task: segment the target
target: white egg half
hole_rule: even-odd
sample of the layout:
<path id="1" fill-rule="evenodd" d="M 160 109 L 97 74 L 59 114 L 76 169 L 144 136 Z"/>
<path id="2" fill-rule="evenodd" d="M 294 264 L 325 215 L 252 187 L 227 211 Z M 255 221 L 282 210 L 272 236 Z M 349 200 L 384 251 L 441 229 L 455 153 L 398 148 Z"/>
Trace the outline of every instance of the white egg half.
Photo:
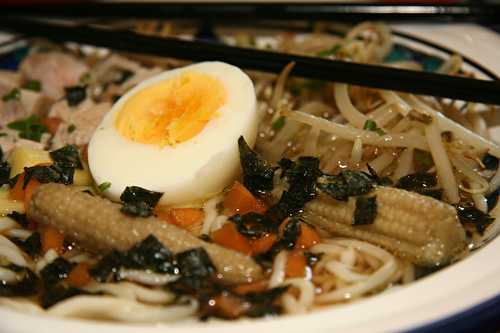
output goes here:
<path id="1" fill-rule="evenodd" d="M 180 205 L 204 199 L 220 191 L 236 178 L 240 168 L 237 140 L 242 135 L 249 144 L 255 143 L 258 122 L 255 92 L 253 84 L 249 77 L 237 67 L 221 62 L 204 62 L 164 72 L 140 84 L 119 99 L 98 127 L 89 144 L 88 155 L 90 170 L 97 184 L 108 182 L 112 185 L 103 193 L 111 199 L 118 201 L 121 194 L 127 186 L 139 186 L 146 189 L 164 193 L 159 203 L 163 205 Z M 168 114 L 170 127 L 179 119 L 189 119 L 202 124 L 202 129 L 195 135 L 186 140 L 176 141 L 170 137 L 158 143 L 145 143 L 153 140 L 147 129 L 158 124 L 148 124 L 151 118 L 159 122 L 155 115 L 162 112 L 170 112 L 165 105 L 174 105 L 177 115 Z M 196 101 L 191 101 L 186 97 L 180 101 L 176 98 L 186 92 L 175 92 L 169 91 L 170 100 L 166 101 L 162 100 L 164 94 L 156 95 L 148 91 L 161 91 L 158 86 L 172 83 L 170 87 L 180 86 L 184 76 L 193 81 L 200 80 L 213 82 L 214 92 L 208 88 L 206 83 L 192 82 L 195 86 L 205 84 L 205 92 L 206 98 L 197 97 Z M 206 120 L 198 122 L 196 112 L 183 118 L 180 114 L 184 111 L 198 107 L 203 109 L 205 101 L 211 101 L 214 93 L 225 97 L 218 100 L 220 106 L 208 121 L 206 115 L 200 115 Z M 156 126 L 156 136 L 163 135 L 163 126 L 160 132 Z M 200 88 L 192 88 L 195 95 Z M 145 104 L 147 110 L 139 110 Z M 128 117 L 125 122 L 120 122 L 124 117 Z M 142 101 L 142 96 L 148 97 Z"/>

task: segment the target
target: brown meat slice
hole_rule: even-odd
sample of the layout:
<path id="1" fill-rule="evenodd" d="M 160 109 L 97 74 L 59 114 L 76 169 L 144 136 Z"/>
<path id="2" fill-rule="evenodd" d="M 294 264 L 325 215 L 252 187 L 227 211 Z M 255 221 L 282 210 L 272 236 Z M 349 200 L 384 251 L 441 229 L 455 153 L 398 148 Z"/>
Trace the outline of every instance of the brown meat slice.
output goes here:
<path id="1" fill-rule="evenodd" d="M 82 62 L 67 54 L 59 52 L 48 52 L 46 53 L 37 53 L 30 56 L 23 61 L 20 67 L 22 73 L 25 80 L 37 80 L 41 82 L 42 93 L 54 99 L 60 99 L 64 94 L 64 87 L 73 86 L 78 84 L 81 77 L 84 73 L 88 72 L 88 67 Z"/>
<path id="2" fill-rule="evenodd" d="M 152 234 L 168 248 L 175 253 L 199 247 L 203 247 L 209 255 L 217 269 L 222 279 L 230 283 L 241 283 L 258 280 L 262 277 L 261 267 L 250 257 L 229 249 L 203 241 L 187 231 L 153 217 L 143 218 L 127 216 L 120 212 L 120 205 L 103 198 L 90 195 L 72 187 L 59 184 L 46 184 L 40 186 L 34 193 L 28 207 L 27 214 L 29 218 L 43 224 L 48 224 L 58 229 L 66 236 L 89 250 L 99 253 L 107 253 L 114 249 L 122 251 L 127 249 Z"/>

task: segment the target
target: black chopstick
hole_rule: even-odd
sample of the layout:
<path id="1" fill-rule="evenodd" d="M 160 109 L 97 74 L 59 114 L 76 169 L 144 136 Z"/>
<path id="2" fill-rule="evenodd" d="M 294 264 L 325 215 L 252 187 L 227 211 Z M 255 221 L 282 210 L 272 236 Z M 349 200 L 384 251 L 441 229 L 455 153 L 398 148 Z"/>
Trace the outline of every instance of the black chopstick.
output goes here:
<path id="1" fill-rule="evenodd" d="M 65 42 L 69 41 L 99 46 L 121 51 L 146 54 L 198 61 L 220 60 L 243 68 L 278 73 L 291 61 L 295 62 L 293 75 L 320 80 L 340 82 L 368 87 L 455 99 L 500 105 L 500 81 L 489 81 L 407 70 L 309 57 L 245 48 L 235 47 L 203 41 L 191 41 L 175 38 L 156 37 L 140 35 L 130 31 L 116 30 L 86 26 L 65 25 L 15 18 L 5 18 L 0 21 L 0 27 L 9 30 L 32 36 L 42 36 L 58 42 Z"/>
<path id="2" fill-rule="evenodd" d="M 103 18 L 150 18 L 185 19 L 228 20 L 254 20 L 258 19 L 291 20 L 357 21 L 370 20 L 399 21 L 406 20 L 418 20 L 443 22 L 458 21 L 464 21 L 486 23 L 499 23 L 500 11 L 500 5 L 479 3 L 479 1 L 465 4 L 392 4 L 370 3 L 331 3 L 323 2 L 281 3 L 265 2 L 213 3 L 171 2 L 167 3 L 93 2 L 61 4 L 48 2 L 40 4 L 20 5 L 3 5 L 0 16 L 22 15 L 27 16 L 62 17 L 82 18 L 86 17 Z"/>

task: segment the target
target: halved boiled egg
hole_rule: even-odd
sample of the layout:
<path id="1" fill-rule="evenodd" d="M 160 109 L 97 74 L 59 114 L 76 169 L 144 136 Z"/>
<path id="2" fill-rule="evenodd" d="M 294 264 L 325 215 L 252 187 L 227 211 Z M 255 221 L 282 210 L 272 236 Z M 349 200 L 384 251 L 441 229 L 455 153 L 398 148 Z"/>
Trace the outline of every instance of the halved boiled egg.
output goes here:
<path id="1" fill-rule="evenodd" d="M 118 200 L 126 186 L 137 186 L 164 193 L 159 202 L 163 205 L 176 205 L 194 202 L 208 197 L 220 191 L 232 182 L 239 171 L 239 155 L 237 141 L 242 134 L 249 143 L 255 142 L 258 122 L 254 87 L 250 78 L 237 67 L 221 62 L 204 62 L 164 72 L 145 81 L 120 98 L 100 124 L 89 143 L 88 154 L 90 170 L 97 184 L 108 182 L 112 184 L 104 193 L 113 200 Z"/>

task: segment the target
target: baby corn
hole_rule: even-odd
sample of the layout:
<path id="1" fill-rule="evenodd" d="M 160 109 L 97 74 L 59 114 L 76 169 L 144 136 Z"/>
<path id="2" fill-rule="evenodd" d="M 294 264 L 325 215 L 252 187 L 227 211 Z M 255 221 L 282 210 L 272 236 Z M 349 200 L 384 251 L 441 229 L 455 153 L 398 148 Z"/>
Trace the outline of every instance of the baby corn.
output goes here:
<path id="1" fill-rule="evenodd" d="M 464 228 L 460 224 L 455 210 L 452 206 L 438 200 L 425 196 L 396 188 L 378 187 L 372 193 L 376 198 L 378 207 L 377 215 L 372 225 L 352 225 L 353 216 L 355 205 L 353 201 L 343 202 L 328 198 L 323 196 L 311 202 L 305 207 L 304 216 L 307 221 L 326 230 L 332 234 L 360 239 L 379 245 L 401 257 L 420 265 L 431 266 L 443 265 L 451 261 L 458 255 L 466 251 L 466 241 Z"/>

